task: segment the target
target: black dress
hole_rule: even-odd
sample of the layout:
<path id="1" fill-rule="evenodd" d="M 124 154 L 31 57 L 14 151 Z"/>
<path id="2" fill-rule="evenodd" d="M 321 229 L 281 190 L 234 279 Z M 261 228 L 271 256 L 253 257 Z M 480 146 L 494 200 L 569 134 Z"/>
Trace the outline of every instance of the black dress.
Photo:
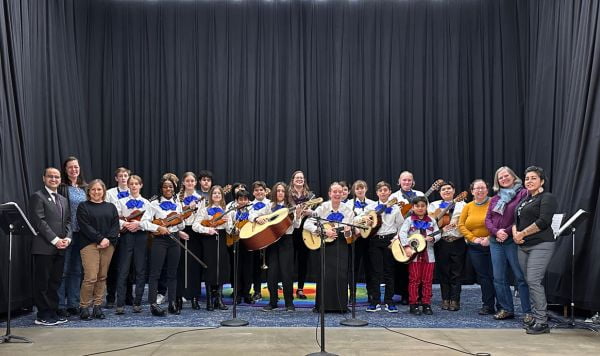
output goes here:
<path id="1" fill-rule="evenodd" d="M 334 241 L 325 245 L 325 253 L 324 298 L 324 308 L 325 312 L 347 312 L 348 296 L 348 248 L 343 233 L 339 233 L 338 238 Z M 320 274 L 318 276 L 316 300 L 315 301 L 315 307 L 318 309 L 320 305 L 321 281 Z M 321 250 L 318 251 L 319 259 L 319 273 L 320 273 L 320 256 Z"/>
<path id="2" fill-rule="evenodd" d="M 217 285 L 230 282 L 230 267 L 229 256 L 226 243 L 226 233 L 224 229 L 218 229 L 218 235 L 214 235 L 200 234 L 200 239 L 202 243 L 202 258 L 209 268 L 203 270 L 204 280 L 207 285 Z"/>

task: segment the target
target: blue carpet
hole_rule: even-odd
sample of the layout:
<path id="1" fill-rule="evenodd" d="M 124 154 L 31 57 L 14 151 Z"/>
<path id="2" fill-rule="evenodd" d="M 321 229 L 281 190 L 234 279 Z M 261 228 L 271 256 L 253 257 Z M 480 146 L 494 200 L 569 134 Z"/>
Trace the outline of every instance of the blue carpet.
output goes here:
<path id="1" fill-rule="evenodd" d="M 456 312 L 443 311 L 440 307 L 440 293 L 438 285 L 434 285 L 432 308 L 435 315 L 429 316 L 415 316 L 408 313 L 408 306 L 398 305 L 400 313 L 392 314 L 382 311 L 374 313 L 366 313 L 364 305 L 357 307 L 356 318 L 368 321 L 370 327 L 383 326 L 397 328 L 520 328 L 522 315 L 517 315 L 517 319 L 500 321 L 494 320 L 491 315 L 481 316 L 476 313 L 481 305 L 481 294 L 479 286 L 463 286 L 461 310 Z M 209 312 L 204 309 L 198 310 L 192 310 L 188 301 L 179 316 L 169 315 L 165 317 L 155 317 L 151 315 L 147 304 L 143 306 L 143 312 L 138 314 L 131 313 L 131 307 L 127 306 L 125 315 L 114 315 L 114 309 L 105 309 L 106 319 L 102 320 L 81 321 L 78 317 L 71 317 L 69 322 L 56 327 L 77 328 L 128 327 L 197 327 L 218 326 L 220 322 L 231 318 L 232 313 L 230 304 L 230 310 Z M 311 308 L 297 307 L 296 312 L 287 312 L 282 308 L 269 312 L 263 312 L 260 307 L 243 304 L 237 307 L 238 317 L 249 321 L 249 326 L 256 327 L 315 327 L 319 320 L 319 313 L 313 313 Z M 34 327 L 35 313 L 31 313 L 12 320 L 12 327 Z M 340 327 L 339 322 L 352 314 L 326 314 L 326 327 Z M 515 297 L 515 308 L 519 311 L 519 300 Z M 258 305 L 265 305 L 264 301 Z"/>

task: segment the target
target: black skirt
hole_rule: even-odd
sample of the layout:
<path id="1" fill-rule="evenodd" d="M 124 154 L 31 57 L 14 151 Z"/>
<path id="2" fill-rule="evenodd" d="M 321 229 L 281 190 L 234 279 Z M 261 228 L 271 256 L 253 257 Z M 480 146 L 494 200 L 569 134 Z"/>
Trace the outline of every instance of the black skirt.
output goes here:
<path id="1" fill-rule="evenodd" d="M 230 267 L 229 256 L 225 239 L 226 235 L 225 230 L 216 230 L 220 233 L 217 235 L 212 235 L 200 234 L 200 238 L 202 242 L 202 258 L 208 267 L 208 268 L 203 271 L 204 281 L 207 285 L 215 285 L 229 282 L 230 278 Z"/>

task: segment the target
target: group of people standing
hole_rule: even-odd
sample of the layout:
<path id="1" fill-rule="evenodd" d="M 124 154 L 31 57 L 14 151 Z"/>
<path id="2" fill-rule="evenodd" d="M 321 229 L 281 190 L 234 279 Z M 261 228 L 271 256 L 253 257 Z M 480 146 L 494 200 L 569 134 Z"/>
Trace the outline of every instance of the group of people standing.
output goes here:
<path id="1" fill-rule="evenodd" d="M 323 234 L 329 241 L 326 246 L 325 286 L 317 285 L 317 308 L 330 312 L 347 312 L 349 288 L 351 298 L 356 297 L 355 282 L 362 265 L 369 295 L 367 312 L 399 312 L 392 297 L 399 293 L 413 315 L 431 315 L 432 284 L 436 264 L 442 295 L 442 309 L 452 311 L 460 310 L 461 279 L 467 253 L 472 261 L 482 292 L 482 307 L 478 314 L 493 314 L 495 319 L 515 318 L 508 270 L 512 271 L 519 295 L 527 333 L 548 333 L 545 294 L 541 281 L 554 249 L 550 223 L 557 206 L 555 197 L 543 189 L 546 178 L 540 167 L 526 169 L 524 182 L 508 167 L 499 167 L 494 177 L 494 196 L 490 198 L 488 184 L 482 179 L 473 180 L 470 187 L 472 202 L 464 203 L 465 193 L 457 196 L 453 182 L 440 182 L 425 193 L 413 189 L 415 182 L 411 172 L 403 171 L 398 178 L 399 190 L 393 193 L 390 183 L 381 180 L 375 187 L 377 200 L 367 199 L 368 184 L 360 179 L 350 186 L 343 181 L 330 184 L 327 200 L 314 209 L 303 204 L 314 198 L 302 171 L 293 172 L 289 184 L 277 181 L 270 190 L 264 182 L 256 181 L 247 189 L 241 182 L 225 187 L 212 184 L 212 174 L 208 171 L 183 173 L 181 180 L 170 172 L 162 176 L 156 195 L 148 199 L 142 197 L 143 179 L 123 167 L 115 171 L 116 187 L 108 190 L 100 179 L 85 183 L 77 158 L 68 157 L 61 170 L 50 167 L 43 172 L 44 188 L 32 195 L 30 202 L 32 220 L 40 235 L 33 240 L 35 282 L 34 301 L 38 310 L 36 324 L 53 325 L 65 322 L 70 315 L 79 315 L 80 319 L 104 318 L 104 296 L 109 307 L 116 306 L 115 314 L 124 314 L 126 305 L 131 304 L 133 313 L 142 312 L 141 302 L 146 282 L 151 313 L 156 316 L 180 313 L 184 298 L 191 301 L 192 309 L 200 309 L 201 286 L 204 281 L 207 311 L 228 309 L 223 300 L 223 284 L 232 282 L 238 298 L 234 302 L 254 303 L 261 298 L 261 268 L 268 264 L 267 281 L 270 299 L 263 311 L 278 310 L 278 290 L 282 284 L 285 311 L 294 311 L 293 270 L 297 270 L 296 298 L 305 299 L 304 287 L 311 258 L 315 253 L 304 244 L 303 231 Z M 280 209 L 288 209 L 292 223 L 282 236 L 261 251 L 250 251 L 232 241 L 244 224 L 266 224 L 264 216 Z M 373 211 L 380 220 L 380 227 L 368 238 L 354 238 L 372 221 Z M 411 260 L 407 263 L 397 263 L 390 247 L 396 243 L 403 247 Z M 424 238 L 425 247 L 420 253 L 410 249 L 412 239 L 416 233 Z M 437 188 L 442 199 L 429 203 L 428 196 Z M 158 294 L 167 295 L 168 310 L 161 308 Z M 225 199 L 230 189 L 234 198 L 227 205 Z M 318 305 L 322 291 L 325 295 L 324 305 Z M 382 300 L 380 284 L 386 284 Z M 234 265 L 234 248 L 239 262 Z M 319 221 L 329 222 L 324 228 Z M 320 267 L 311 265 L 320 274 Z"/>

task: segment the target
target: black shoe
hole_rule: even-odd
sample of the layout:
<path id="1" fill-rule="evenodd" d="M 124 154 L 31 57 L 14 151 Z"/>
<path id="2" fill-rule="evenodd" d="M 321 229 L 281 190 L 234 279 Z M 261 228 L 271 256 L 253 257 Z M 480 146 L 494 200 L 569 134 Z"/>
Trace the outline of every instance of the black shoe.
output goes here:
<path id="1" fill-rule="evenodd" d="M 59 324 L 58 321 L 50 318 L 35 318 L 37 319 L 33 322 L 37 325 L 50 326 L 58 325 Z"/>
<path id="2" fill-rule="evenodd" d="M 162 317 L 166 315 L 166 314 L 165 310 L 161 308 L 158 304 L 151 304 L 150 308 L 151 310 L 152 315 L 156 316 L 160 316 Z"/>
<path id="3" fill-rule="evenodd" d="M 71 315 L 78 315 L 79 313 L 79 309 L 74 307 L 70 308 L 67 308 L 66 311 Z"/>
<path id="4" fill-rule="evenodd" d="M 411 304 L 409 308 L 409 310 L 410 314 L 417 315 L 421 315 L 421 311 L 418 304 Z"/>
<path id="5" fill-rule="evenodd" d="M 267 305 L 261 309 L 263 310 L 261 311 L 269 312 L 267 311 L 272 311 L 278 308 L 278 306 L 277 305 L 273 305 L 269 304 Z"/>
<path id="6" fill-rule="evenodd" d="M 304 294 L 303 289 L 297 289 L 296 294 L 297 298 L 304 300 L 307 299 L 306 295 Z"/>
<path id="7" fill-rule="evenodd" d="M 195 297 L 194 296 L 191 300 L 191 305 L 192 309 L 197 310 L 201 309 L 200 308 L 199 302 L 199 298 Z"/>
<path id="8" fill-rule="evenodd" d="M 56 310 L 56 313 L 58 317 L 67 318 L 71 316 L 71 314 L 65 309 L 61 309 L 63 308 Z"/>
<path id="9" fill-rule="evenodd" d="M 295 312 L 296 310 L 295 306 L 293 304 L 291 305 L 287 305 L 286 307 L 286 311 L 289 312 Z"/>
<path id="10" fill-rule="evenodd" d="M 176 302 L 169 302 L 168 308 L 168 312 L 171 314 L 178 315 L 180 314 L 180 310 Z"/>
<path id="11" fill-rule="evenodd" d="M 102 310 L 101 306 L 98 305 L 93 307 L 93 317 L 97 319 L 105 319 L 106 317 Z"/>
<path id="12" fill-rule="evenodd" d="M 89 308 L 85 307 L 86 308 L 82 307 L 79 314 L 81 320 L 92 320 L 92 318 L 90 314 Z"/>
<path id="13" fill-rule="evenodd" d="M 483 306 L 482 308 L 478 310 L 478 314 L 481 315 L 491 315 L 495 314 L 495 313 L 494 309 L 487 306 Z"/>
<path id="14" fill-rule="evenodd" d="M 262 300 L 262 296 L 261 293 L 257 292 L 255 292 L 252 297 L 252 300 L 255 302 L 260 301 Z"/>
<path id="15" fill-rule="evenodd" d="M 430 305 L 428 304 L 423 304 L 422 309 L 424 310 L 421 312 L 425 315 L 432 315 L 433 313 Z"/>
<path id="16" fill-rule="evenodd" d="M 115 310 L 115 314 L 117 315 L 121 315 L 125 314 L 125 308 L 122 306 L 117 306 L 117 308 Z"/>
<path id="17" fill-rule="evenodd" d="M 215 303 L 214 307 L 220 310 L 227 310 L 229 309 L 228 306 L 225 305 L 220 294 L 217 295 L 214 305 Z"/>
<path id="18" fill-rule="evenodd" d="M 139 305 L 133 305 L 132 312 L 135 313 L 140 313 L 142 310 L 141 306 Z"/>
<path id="19" fill-rule="evenodd" d="M 544 324 L 535 322 L 536 323 L 526 329 L 526 333 L 535 335 L 538 334 L 550 333 L 550 329 L 548 325 L 549 324 Z"/>

